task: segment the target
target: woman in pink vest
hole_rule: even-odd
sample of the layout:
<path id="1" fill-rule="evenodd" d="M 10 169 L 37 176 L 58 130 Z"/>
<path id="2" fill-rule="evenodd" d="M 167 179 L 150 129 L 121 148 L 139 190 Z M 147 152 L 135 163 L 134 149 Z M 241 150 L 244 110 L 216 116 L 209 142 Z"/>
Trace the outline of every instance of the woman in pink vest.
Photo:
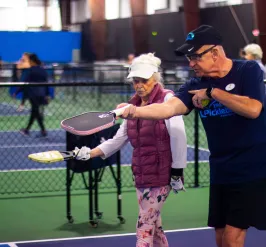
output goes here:
<path id="1" fill-rule="evenodd" d="M 184 189 L 183 180 L 183 170 L 186 166 L 187 156 L 187 148 L 184 124 L 182 116 L 176 116 L 169 119 L 156 121 L 150 120 L 124 120 L 115 136 L 91 150 L 87 147 L 82 147 L 77 155 L 77 159 L 82 160 L 100 156 L 103 158 L 107 158 L 119 150 L 129 141 L 133 147 L 132 170 L 136 189 L 139 208 L 139 213 L 137 223 L 137 247 L 168 247 L 167 239 L 162 228 L 161 211 L 162 207 L 172 188 L 175 194 Z M 128 76 L 132 81 L 134 88 L 136 92 L 128 103 L 138 106 L 143 106 L 155 103 L 161 103 L 166 101 L 174 95 L 172 91 L 164 89 L 161 75 L 159 71 L 161 60 L 150 53 L 135 58 L 130 67 L 130 72 Z M 120 104 L 119 107 L 125 104 Z"/>

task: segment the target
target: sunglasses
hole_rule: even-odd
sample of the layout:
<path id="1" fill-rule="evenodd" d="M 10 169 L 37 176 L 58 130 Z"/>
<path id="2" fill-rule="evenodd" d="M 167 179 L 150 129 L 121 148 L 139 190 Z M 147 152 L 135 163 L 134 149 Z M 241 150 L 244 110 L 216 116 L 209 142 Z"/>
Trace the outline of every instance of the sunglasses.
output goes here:
<path id="1" fill-rule="evenodd" d="M 217 46 L 215 45 L 198 54 L 194 53 L 196 54 L 186 55 L 186 57 L 189 62 L 192 61 L 199 61 L 202 57 L 204 55 L 209 52 L 215 47 Z"/>
<path id="2" fill-rule="evenodd" d="M 137 77 L 133 77 L 132 79 L 133 83 L 137 84 L 141 82 L 145 84 L 146 83 L 147 83 L 149 79 L 146 79 Z"/>

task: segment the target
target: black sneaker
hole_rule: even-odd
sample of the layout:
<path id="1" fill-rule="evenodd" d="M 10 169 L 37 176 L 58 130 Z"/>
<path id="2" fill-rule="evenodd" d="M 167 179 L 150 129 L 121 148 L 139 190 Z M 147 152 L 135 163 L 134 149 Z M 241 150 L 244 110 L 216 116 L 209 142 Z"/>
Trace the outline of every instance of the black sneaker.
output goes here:
<path id="1" fill-rule="evenodd" d="M 20 131 L 19 132 L 23 135 L 25 136 L 29 136 L 29 130 L 25 129 L 20 129 Z"/>

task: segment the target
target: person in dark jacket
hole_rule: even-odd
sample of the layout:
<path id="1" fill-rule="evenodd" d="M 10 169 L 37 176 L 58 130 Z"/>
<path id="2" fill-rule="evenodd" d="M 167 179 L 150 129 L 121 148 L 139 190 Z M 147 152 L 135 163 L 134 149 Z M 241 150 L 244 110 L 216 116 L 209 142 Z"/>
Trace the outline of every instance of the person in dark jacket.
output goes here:
<path id="1" fill-rule="evenodd" d="M 183 180 L 183 170 L 186 166 L 187 154 L 186 135 L 182 115 L 165 120 L 154 121 L 144 120 L 125 120 L 114 137 L 104 142 L 97 147 L 91 150 L 87 147 L 82 147 L 79 152 L 76 158 L 80 161 L 99 156 L 103 158 L 109 157 L 124 146 L 129 141 L 133 147 L 132 170 L 136 189 L 139 208 L 139 214 L 137 222 L 137 247 L 146 246 L 156 246 L 167 247 L 168 243 L 167 239 L 162 228 L 161 211 L 164 203 L 171 189 L 176 193 L 184 189 Z M 130 66 L 130 71 L 128 78 L 132 79 L 133 86 L 136 92 L 129 102 L 137 106 L 142 106 L 165 102 L 175 94 L 169 90 L 165 90 L 161 81 L 161 75 L 159 71 L 159 67 L 161 63 L 160 59 L 149 53 L 135 58 Z M 117 107 L 120 107 L 125 104 L 121 104 Z"/>
<path id="2" fill-rule="evenodd" d="M 27 74 L 27 71 L 30 67 L 29 59 L 27 59 L 27 54 L 26 52 L 24 57 L 24 54 L 23 54 L 20 60 L 14 65 L 13 70 L 12 81 L 15 82 L 23 82 L 26 74 Z M 16 97 L 15 96 L 18 92 L 22 92 L 22 95 L 21 102 L 18 108 L 17 109 L 18 112 L 20 112 L 24 110 L 25 103 L 27 99 L 26 91 L 24 91 L 25 87 L 21 88 L 19 87 L 16 91 L 15 89 L 15 94 L 12 96 Z"/>
<path id="3" fill-rule="evenodd" d="M 48 102 L 48 97 L 49 93 L 48 91 L 48 87 L 44 86 L 37 87 L 35 86 L 24 87 L 24 96 L 30 101 L 31 107 L 31 113 L 28 124 L 27 124 L 26 128 L 20 130 L 20 133 L 24 135 L 29 136 L 29 130 L 36 119 L 40 127 L 41 131 L 40 135 L 37 135 L 37 137 L 47 137 L 47 132 L 44 125 L 44 117 L 43 110 L 44 112 L 44 107 Z M 41 62 L 37 55 L 33 53 L 24 53 L 21 59 L 23 63 L 23 71 L 21 79 L 22 82 L 42 83 L 47 82 L 48 78 L 47 74 L 43 67 Z M 16 94 L 23 90 L 21 87 L 16 93 Z"/>

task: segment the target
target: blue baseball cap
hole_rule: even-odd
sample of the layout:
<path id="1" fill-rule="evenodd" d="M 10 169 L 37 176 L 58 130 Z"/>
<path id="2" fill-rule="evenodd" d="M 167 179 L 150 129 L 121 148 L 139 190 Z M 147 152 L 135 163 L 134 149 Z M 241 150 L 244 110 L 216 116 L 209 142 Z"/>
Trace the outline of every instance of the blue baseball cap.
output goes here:
<path id="1" fill-rule="evenodd" d="M 193 54 L 204 45 L 221 45 L 223 41 L 222 37 L 218 31 L 214 28 L 212 26 L 206 25 L 202 25 L 196 29 L 192 31 L 187 35 L 185 43 L 174 51 L 177 56 L 189 55 Z"/>

